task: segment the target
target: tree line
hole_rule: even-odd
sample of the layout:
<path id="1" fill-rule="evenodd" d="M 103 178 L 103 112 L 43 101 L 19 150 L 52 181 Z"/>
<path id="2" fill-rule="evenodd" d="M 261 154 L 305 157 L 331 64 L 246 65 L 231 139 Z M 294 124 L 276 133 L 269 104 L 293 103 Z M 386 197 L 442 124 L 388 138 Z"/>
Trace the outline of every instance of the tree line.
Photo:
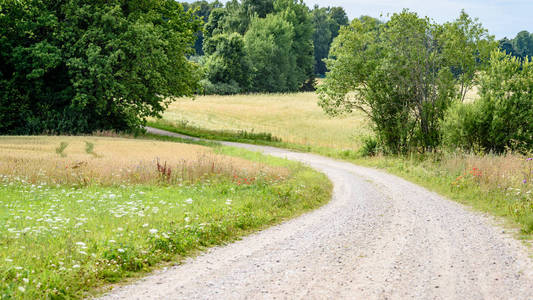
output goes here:
<path id="1" fill-rule="evenodd" d="M 198 1 L 191 4 L 184 3 L 185 8 L 193 11 L 206 22 L 203 30 L 197 33 L 196 57 L 192 58 L 202 66 L 203 74 L 200 93 L 215 94 L 232 94 L 246 92 L 288 92 L 313 89 L 315 75 L 324 76 L 326 69 L 323 59 L 327 57 L 331 43 L 338 33 L 340 27 L 348 24 L 348 17 L 341 7 L 323 8 L 316 6 L 311 10 L 300 0 L 233 0 L 223 5 L 217 1 L 211 3 L 204 1 Z"/>
<path id="2" fill-rule="evenodd" d="M 513 39 L 504 38 L 499 41 L 499 46 L 501 50 L 506 52 L 506 53 L 524 60 L 527 56 L 530 60 L 533 56 L 533 33 L 529 33 L 528 31 L 524 30 L 518 33 Z"/>

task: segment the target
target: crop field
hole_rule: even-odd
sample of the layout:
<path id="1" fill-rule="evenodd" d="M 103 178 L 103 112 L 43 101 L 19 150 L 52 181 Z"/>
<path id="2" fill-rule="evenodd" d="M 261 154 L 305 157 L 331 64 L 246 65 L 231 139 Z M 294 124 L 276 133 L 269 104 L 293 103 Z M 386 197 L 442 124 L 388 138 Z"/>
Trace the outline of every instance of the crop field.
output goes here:
<path id="1" fill-rule="evenodd" d="M 111 283 L 149 271 L 166 261 L 178 262 L 184 257 L 210 246 L 227 243 L 249 232 L 294 216 L 323 204 L 329 200 L 331 187 L 326 177 L 299 164 L 231 148 L 201 146 L 149 140 L 91 137 L 0 137 L 0 298 L 34 299 L 57 298 L 83 298 L 106 290 Z"/>
<path id="2" fill-rule="evenodd" d="M 343 118 L 332 118 L 325 115 L 321 107 L 317 106 L 318 96 L 314 93 L 297 93 L 293 94 L 265 94 L 225 96 L 199 96 L 193 100 L 189 99 L 175 101 L 163 115 L 163 120 L 176 124 L 184 123 L 189 126 L 217 130 L 244 131 L 261 133 L 262 132 L 269 133 L 285 142 L 305 145 L 343 149 L 351 149 L 360 147 L 360 137 L 370 134 L 368 123 L 362 114 L 358 112 Z"/>
<path id="3" fill-rule="evenodd" d="M 0 137 L 0 174 L 20 177 L 27 182 L 35 184 L 111 185 L 130 184 L 153 184 L 162 180 L 170 183 L 193 182 L 200 180 L 204 177 L 214 175 L 230 177 L 236 175 L 243 177 L 269 176 L 274 174 L 282 176 L 287 174 L 287 170 L 282 168 L 272 168 L 260 163 L 250 161 L 240 158 L 217 154 L 213 148 L 197 145 L 163 142 L 157 141 L 99 137 Z"/>

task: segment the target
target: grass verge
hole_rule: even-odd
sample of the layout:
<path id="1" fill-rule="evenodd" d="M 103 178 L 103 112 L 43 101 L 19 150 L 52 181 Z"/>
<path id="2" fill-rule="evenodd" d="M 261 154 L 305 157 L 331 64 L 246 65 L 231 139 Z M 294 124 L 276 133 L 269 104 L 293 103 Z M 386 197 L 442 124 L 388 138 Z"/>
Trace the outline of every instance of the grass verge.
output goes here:
<path id="1" fill-rule="evenodd" d="M 296 216 L 324 204 L 330 200 L 332 185 L 324 175 L 300 164 L 238 149 L 214 146 L 214 152 L 218 155 L 231 156 L 290 171 L 282 176 L 248 176 L 246 172 L 223 176 L 208 176 L 192 182 L 165 182 L 142 184 L 74 185 L 70 184 L 32 183 L 22 176 L 1 174 L 0 180 L 0 298 L 39 299 L 84 298 L 96 292 L 98 287 L 149 271 L 162 262 L 171 261 L 179 262 L 183 258 L 205 248 L 230 242 L 248 233 Z M 60 159 L 72 158 L 75 154 L 66 147 L 66 157 L 55 154 Z M 92 152 L 105 156 L 97 141 Z M 181 141 L 173 138 L 163 138 L 167 141 Z M 70 148 L 75 144 L 70 140 Z M 85 151 L 87 156 L 95 156 Z"/>

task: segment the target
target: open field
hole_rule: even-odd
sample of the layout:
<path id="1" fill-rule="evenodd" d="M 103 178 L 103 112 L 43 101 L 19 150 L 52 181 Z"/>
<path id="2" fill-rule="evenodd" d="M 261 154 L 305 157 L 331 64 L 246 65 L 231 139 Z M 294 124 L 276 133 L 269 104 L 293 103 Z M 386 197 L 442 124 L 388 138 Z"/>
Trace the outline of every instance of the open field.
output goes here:
<path id="1" fill-rule="evenodd" d="M 150 140 L 91 137 L 0 137 L 0 298 L 30 299 L 63 298 L 82 298 L 105 289 L 106 284 L 119 281 L 126 277 L 145 273 L 165 261 L 178 262 L 183 258 L 207 247 L 226 243 L 248 233 L 322 205 L 330 199 L 331 186 L 325 176 L 299 164 L 227 147 L 208 147 Z M 170 176 L 157 169 L 157 159 L 171 169 Z M 66 147 L 60 147 L 61 143 L 69 143 Z M 86 142 L 92 143 L 94 147 L 88 147 Z"/>
<path id="2" fill-rule="evenodd" d="M 361 137 L 371 134 L 368 128 L 368 122 L 361 113 L 355 113 L 349 117 L 338 119 L 329 119 L 316 104 L 317 96 L 311 93 L 285 95 L 244 95 L 220 97 L 199 97 L 194 101 L 184 101 L 176 102 L 160 121 L 152 124 L 190 134 L 209 132 L 211 138 L 217 138 L 217 129 L 245 130 L 259 128 L 266 133 L 283 132 L 276 129 L 276 122 L 283 123 L 288 129 L 284 136 L 279 135 L 285 143 L 262 141 L 257 142 L 313 152 L 337 158 L 346 159 L 362 165 L 383 168 L 441 193 L 451 198 L 505 218 L 522 229 L 523 234 L 530 237 L 533 232 L 533 183 L 533 161 L 527 156 L 518 154 L 496 155 L 480 155 L 456 152 L 445 152 L 423 156 L 399 157 L 378 156 L 371 158 L 362 158 L 357 152 L 361 144 Z M 474 90 L 467 94 L 466 101 L 474 101 L 477 96 Z M 201 128 L 188 128 L 182 124 L 189 122 Z M 305 139 L 294 138 L 305 131 Z M 217 110 L 221 111 L 220 116 L 214 114 Z M 202 111 L 206 111 L 205 118 L 202 117 Z M 226 138 L 223 133 L 218 138 Z M 246 108 L 239 109 L 241 105 Z"/>
<path id="3" fill-rule="evenodd" d="M 298 93 L 296 94 L 245 95 L 227 96 L 200 96 L 193 100 L 189 99 L 180 99 L 173 103 L 164 114 L 164 120 L 177 124 L 184 123 L 189 126 L 217 130 L 244 131 L 257 133 L 264 132 L 269 133 L 285 142 L 304 145 L 342 149 L 352 149 L 360 147 L 359 137 L 370 134 L 368 124 L 362 114 L 358 112 L 344 118 L 331 118 L 325 115 L 322 110 L 317 104 L 318 98 L 315 93 Z"/>

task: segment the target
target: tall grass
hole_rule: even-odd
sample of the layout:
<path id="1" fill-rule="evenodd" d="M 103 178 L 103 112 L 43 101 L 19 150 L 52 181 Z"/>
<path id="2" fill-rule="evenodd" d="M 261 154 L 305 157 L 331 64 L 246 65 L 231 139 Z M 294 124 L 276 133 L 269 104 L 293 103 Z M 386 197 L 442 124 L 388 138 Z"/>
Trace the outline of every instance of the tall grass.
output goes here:
<path id="1" fill-rule="evenodd" d="M 163 182 L 167 184 L 194 183 L 209 178 L 221 177 L 230 178 L 234 176 L 261 178 L 273 178 L 288 175 L 288 170 L 284 168 L 275 168 L 256 162 L 252 162 L 236 157 L 231 157 L 215 153 L 212 148 L 201 146 L 155 141 L 148 141 L 114 138 L 92 138 L 90 143 L 83 137 L 0 137 L 0 174 L 12 177 L 22 178 L 27 182 L 34 184 L 70 185 L 81 186 L 93 185 L 106 186 L 128 184 L 157 184 Z M 166 175 L 162 178 L 160 165 L 165 165 Z M 60 155 L 55 154 L 53 148 L 59 144 L 60 150 Z"/>

